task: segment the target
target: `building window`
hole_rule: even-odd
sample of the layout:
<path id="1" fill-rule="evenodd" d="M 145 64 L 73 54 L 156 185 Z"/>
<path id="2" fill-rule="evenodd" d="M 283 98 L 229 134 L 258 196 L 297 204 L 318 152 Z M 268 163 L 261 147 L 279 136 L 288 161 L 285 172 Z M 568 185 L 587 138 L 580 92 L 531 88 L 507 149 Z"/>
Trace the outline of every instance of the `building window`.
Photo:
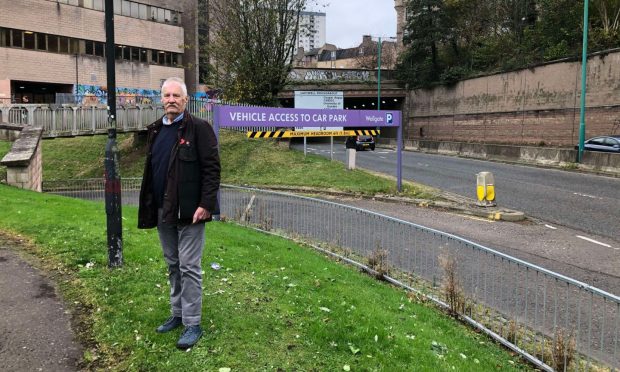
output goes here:
<path id="1" fill-rule="evenodd" d="M 139 4 L 139 18 L 142 19 L 147 19 L 147 6 L 143 4 Z"/>
<path id="2" fill-rule="evenodd" d="M 58 36 L 54 35 L 47 35 L 48 37 L 48 51 L 53 53 L 57 53 L 59 52 L 58 41 Z"/>
<path id="3" fill-rule="evenodd" d="M 161 8 L 157 8 L 157 21 L 160 22 L 164 23 L 165 21 L 165 10 Z"/>
<path id="4" fill-rule="evenodd" d="M 117 14 L 121 14 L 122 6 L 122 1 L 120 0 L 114 0 L 114 5 L 113 3 L 114 9 L 114 13 Z"/>
<path id="5" fill-rule="evenodd" d="M 80 54 L 81 50 L 80 45 L 80 41 L 76 39 L 69 38 L 69 53 L 72 54 Z"/>
<path id="6" fill-rule="evenodd" d="M 154 50 L 152 50 L 151 53 L 151 63 L 156 64 L 158 64 L 158 51 Z"/>
<path id="7" fill-rule="evenodd" d="M 94 7 L 94 5 L 93 0 L 83 0 L 83 7 L 86 8 L 93 9 Z"/>
<path id="8" fill-rule="evenodd" d="M 62 37 L 59 37 L 59 52 L 62 53 L 69 53 L 69 38 L 60 36 Z"/>
<path id="9" fill-rule="evenodd" d="M 130 16 L 131 14 L 131 5 L 130 1 L 124 0 L 122 0 L 122 5 L 121 14 L 124 16 Z"/>
<path id="10" fill-rule="evenodd" d="M 130 50 L 131 57 L 131 61 L 138 62 L 140 57 L 140 55 L 139 48 L 135 47 L 131 47 Z"/>
<path id="11" fill-rule="evenodd" d="M 140 49 L 140 51 L 139 62 L 146 63 L 148 62 L 148 57 L 147 50 L 143 49 Z"/>
<path id="12" fill-rule="evenodd" d="M 139 18 L 139 4 L 134 2 L 131 2 L 131 12 L 130 16 L 134 18 Z"/>
<path id="13" fill-rule="evenodd" d="M 105 55 L 105 43 L 101 42 L 95 42 L 95 55 L 100 57 L 104 57 Z"/>
<path id="14" fill-rule="evenodd" d="M 5 47 L 9 45 L 9 36 L 8 29 L 2 28 L 0 28 L 0 47 Z"/>
<path id="15" fill-rule="evenodd" d="M 97 10 L 101 11 L 105 10 L 105 7 L 104 0 L 94 0 L 94 9 Z"/>
<path id="16" fill-rule="evenodd" d="M 36 46 L 37 50 L 43 50 L 43 51 L 47 50 L 46 34 L 41 33 L 37 33 L 36 36 L 36 42 L 37 42 Z"/>
<path id="17" fill-rule="evenodd" d="M 125 46 L 121 45 L 117 45 L 115 48 L 116 58 L 117 60 L 121 60 L 124 59 L 124 50 L 126 49 Z"/>
<path id="18" fill-rule="evenodd" d="M 24 40 L 23 47 L 26 49 L 35 49 L 35 37 L 34 32 L 30 31 L 26 31 L 22 34 L 24 34 Z"/>
<path id="19" fill-rule="evenodd" d="M 86 40 L 85 43 L 85 54 L 90 55 L 94 55 L 94 42 L 89 40 Z"/>

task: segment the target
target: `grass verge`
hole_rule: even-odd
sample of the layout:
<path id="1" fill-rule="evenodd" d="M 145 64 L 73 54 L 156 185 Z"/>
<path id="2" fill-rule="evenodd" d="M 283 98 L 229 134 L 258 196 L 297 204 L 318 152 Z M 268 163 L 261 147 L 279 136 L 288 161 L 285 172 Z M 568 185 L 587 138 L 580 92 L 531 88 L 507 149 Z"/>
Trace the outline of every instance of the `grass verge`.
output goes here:
<path id="1" fill-rule="evenodd" d="M 0 161 L 6 154 L 10 150 L 11 144 L 11 142 L 2 140 L 0 140 Z M 0 166 L 0 182 L 6 182 L 7 173 L 6 172 L 6 167 L 1 165 Z"/>
<path id="2" fill-rule="evenodd" d="M 222 168 L 222 178 L 224 183 L 271 187 L 276 186 L 303 187 L 369 195 L 397 193 L 394 179 L 361 170 L 348 171 L 342 163 L 334 162 L 317 155 L 304 156 L 301 152 L 288 149 L 271 139 L 248 140 L 242 133 L 222 130 L 220 137 Z M 60 138 L 43 141 L 43 161 L 44 180 L 103 177 L 103 157 L 107 136 L 100 135 L 90 137 Z M 144 145 L 135 144 L 131 134 L 123 134 L 118 136 L 118 142 L 121 153 L 121 177 L 141 177 L 144 163 Z M 438 192 L 431 188 L 404 182 L 402 195 L 416 198 L 435 199 Z"/>
<path id="3" fill-rule="evenodd" d="M 68 302 L 85 317 L 81 337 L 91 345 L 85 352 L 86 368 L 122 370 L 196 370 L 207 371 L 228 368 L 234 370 L 367 370 L 390 371 L 413 370 L 455 370 L 462 371 L 531 369 L 515 356 L 437 310 L 410 297 L 404 292 L 323 257 L 316 252 L 287 241 L 227 223 L 211 223 L 207 225 L 207 242 L 203 259 L 204 275 L 203 326 L 207 333 L 199 345 L 188 352 L 180 352 L 173 347 L 179 332 L 162 335 L 155 333 L 154 328 L 169 315 L 166 270 L 155 231 L 135 229 L 136 208 L 124 207 L 124 268 L 115 270 L 106 269 L 105 214 L 102 204 L 25 191 L 0 184 L 0 229 L 29 239 L 48 270 L 64 273 L 60 285 Z M 216 271 L 209 267 L 209 262 L 218 262 L 222 268 Z"/>

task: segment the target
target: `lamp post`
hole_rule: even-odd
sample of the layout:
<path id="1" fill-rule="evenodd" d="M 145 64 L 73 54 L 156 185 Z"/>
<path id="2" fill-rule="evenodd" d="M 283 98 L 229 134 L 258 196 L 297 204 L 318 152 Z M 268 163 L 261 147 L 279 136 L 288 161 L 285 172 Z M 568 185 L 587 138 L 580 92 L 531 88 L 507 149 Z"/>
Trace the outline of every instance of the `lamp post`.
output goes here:
<path id="1" fill-rule="evenodd" d="M 116 112 L 115 55 L 114 32 L 114 15 L 113 8 L 114 0 L 105 0 L 106 58 L 107 86 L 108 124 L 108 140 L 106 145 L 104 162 L 105 170 L 105 206 L 107 218 L 108 267 L 112 268 L 117 267 L 121 267 L 123 263 L 122 250 L 122 225 L 121 202 L 121 188 L 119 166 L 119 153 L 116 141 Z"/>
<path id="2" fill-rule="evenodd" d="M 380 92 L 381 90 L 381 62 L 382 58 L 381 56 L 382 48 L 382 44 L 381 37 L 378 37 L 378 76 L 377 103 L 377 108 L 378 112 L 380 110 L 381 100 Z"/>
<path id="3" fill-rule="evenodd" d="M 378 79 L 377 88 L 377 110 L 381 110 L 381 80 L 382 48 L 382 38 L 380 35 L 378 38 L 378 68 L 377 81 Z M 396 38 L 394 37 L 386 37 L 391 40 L 396 40 Z"/>
<path id="4" fill-rule="evenodd" d="M 582 51 L 582 67 L 581 84 L 580 117 L 579 137 L 578 162 L 581 163 L 584 149 L 585 131 L 585 111 L 587 80 L 587 55 L 588 37 L 589 17 L 588 13 L 589 9 L 589 0 L 584 0 L 583 40 Z"/>

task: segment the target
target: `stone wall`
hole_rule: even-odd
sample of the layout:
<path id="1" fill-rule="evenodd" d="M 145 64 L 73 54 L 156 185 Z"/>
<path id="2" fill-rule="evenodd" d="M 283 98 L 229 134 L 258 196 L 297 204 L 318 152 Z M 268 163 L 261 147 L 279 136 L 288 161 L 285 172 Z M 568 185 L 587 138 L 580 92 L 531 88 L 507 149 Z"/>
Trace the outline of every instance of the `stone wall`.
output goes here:
<path id="1" fill-rule="evenodd" d="M 439 141 L 450 141 L 565 146 L 577 144 L 579 137 L 581 74 L 581 63 L 577 61 L 562 61 L 511 72 L 481 77 L 462 81 L 452 86 L 441 86 L 430 89 L 413 90 L 409 95 L 409 119 L 406 124 L 405 135 L 408 139 L 421 139 Z M 587 72 L 586 121 L 586 137 L 605 134 L 620 134 L 620 50 L 609 53 L 594 55 L 589 58 Z"/>
<path id="2" fill-rule="evenodd" d="M 13 144 L 11 149 L 0 162 L 3 165 L 7 167 L 7 183 L 11 186 L 42 192 L 42 165 L 41 146 L 42 128 L 25 127 Z"/>

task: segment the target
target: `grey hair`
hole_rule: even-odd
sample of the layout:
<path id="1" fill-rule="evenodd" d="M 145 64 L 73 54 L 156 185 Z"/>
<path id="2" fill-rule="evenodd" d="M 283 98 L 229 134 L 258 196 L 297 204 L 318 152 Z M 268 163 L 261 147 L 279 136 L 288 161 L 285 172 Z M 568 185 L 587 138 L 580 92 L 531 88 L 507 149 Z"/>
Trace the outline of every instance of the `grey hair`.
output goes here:
<path id="1" fill-rule="evenodd" d="M 184 97 L 188 96 L 187 89 L 186 85 L 182 79 L 177 77 L 170 77 L 164 81 L 161 88 L 162 90 L 162 96 L 163 94 L 163 87 L 172 82 L 178 83 L 181 87 Z"/>

